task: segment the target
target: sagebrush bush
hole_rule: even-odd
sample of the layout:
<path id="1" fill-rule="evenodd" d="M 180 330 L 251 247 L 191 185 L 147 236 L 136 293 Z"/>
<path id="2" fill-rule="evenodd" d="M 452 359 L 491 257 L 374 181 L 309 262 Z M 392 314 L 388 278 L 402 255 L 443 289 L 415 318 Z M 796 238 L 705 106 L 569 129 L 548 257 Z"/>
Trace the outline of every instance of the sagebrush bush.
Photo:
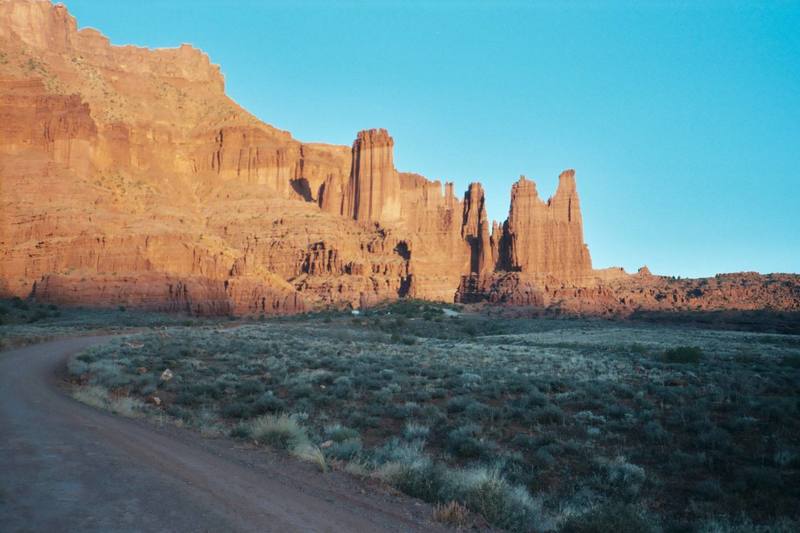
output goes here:
<path id="1" fill-rule="evenodd" d="M 108 390 L 101 386 L 93 385 L 95 386 L 82 387 L 75 390 L 72 395 L 74 398 L 83 403 L 101 409 L 107 409 L 109 404 Z"/>
<path id="2" fill-rule="evenodd" d="M 639 510 L 630 505 L 611 504 L 599 506 L 582 515 L 570 517 L 560 528 L 560 532 L 565 533 L 646 533 L 658 531 L 656 527 L 649 522 L 647 518 L 642 516 Z"/>
<path id="3" fill-rule="evenodd" d="M 630 463 L 623 456 L 619 456 L 610 461 L 600 461 L 603 467 L 610 487 L 622 494 L 633 496 L 639 492 L 646 479 L 646 474 L 643 467 Z"/>
<path id="4" fill-rule="evenodd" d="M 325 436 L 329 439 L 335 442 L 341 442 L 349 440 L 359 439 L 360 437 L 358 430 L 344 426 L 340 424 L 334 424 L 325 428 Z"/>
<path id="5" fill-rule="evenodd" d="M 325 455 L 341 460 L 350 460 L 361 454 L 363 447 L 361 440 L 357 438 L 337 441 L 324 450 Z"/>
<path id="6" fill-rule="evenodd" d="M 524 487 L 511 485 L 497 470 L 485 467 L 478 467 L 465 470 L 450 471 L 444 482 L 440 497 L 445 500 L 454 500 L 463 502 L 468 508 L 482 514 L 490 523 L 512 531 L 530 531 L 545 528 L 545 520 L 542 513 L 541 504 L 533 499 Z"/>
<path id="7" fill-rule="evenodd" d="M 436 465 L 430 457 L 422 453 L 420 446 L 416 444 L 406 445 L 392 441 L 376 453 L 379 465 L 375 473 L 378 477 L 406 493 L 430 502 L 438 501 L 443 481 L 444 469 L 440 465 Z"/>
<path id="8" fill-rule="evenodd" d="M 454 456 L 465 459 L 476 459 L 482 457 L 488 457 L 497 451 L 497 445 L 494 441 L 482 437 L 482 430 L 480 426 L 475 424 L 467 424 L 448 433 L 447 440 L 447 448 Z"/>
<path id="9" fill-rule="evenodd" d="M 407 422 L 403 430 L 403 437 L 407 440 L 423 440 L 427 438 L 430 432 L 430 428 L 428 426 L 412 422 Z"/>

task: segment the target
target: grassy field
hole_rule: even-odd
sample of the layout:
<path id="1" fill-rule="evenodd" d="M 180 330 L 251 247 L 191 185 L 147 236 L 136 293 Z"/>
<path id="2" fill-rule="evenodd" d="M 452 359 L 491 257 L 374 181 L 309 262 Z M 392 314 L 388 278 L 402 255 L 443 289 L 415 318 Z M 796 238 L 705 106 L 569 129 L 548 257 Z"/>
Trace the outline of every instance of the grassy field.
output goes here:
<path id="1" fill-rule="evenodd" d="M 380 479 L 413 496 L 441 504 L 437 511 L 443 520 L 461 520 L 463 507 L 481 515 L 492 525 L 514 531 L 792 531 L 798 528 L 800 489 L 800 336 L 751 333 L 572 319 L 500 319 L 477 315 L 446 316 L 443 307 L 406 302 L 360 314 L 328 313 L 254 323 L 232 328 L 172 328 L 118 339 L 75 357 L 68 367 L 83 400 L 130 416 L 147 415 L 166 417 L 209 434 L 225 434 L 286 450 L 325 469 L 336 468 Z"/>

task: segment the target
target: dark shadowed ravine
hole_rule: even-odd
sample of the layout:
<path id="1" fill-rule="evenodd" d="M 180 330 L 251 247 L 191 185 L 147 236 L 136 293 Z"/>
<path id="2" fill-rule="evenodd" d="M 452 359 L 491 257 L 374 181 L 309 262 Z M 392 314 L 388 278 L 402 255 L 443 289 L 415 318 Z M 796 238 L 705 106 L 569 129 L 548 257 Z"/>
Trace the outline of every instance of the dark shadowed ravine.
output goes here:
<path id="1" fill-rule="evenodd" d="M 5 531 L 371 531 L 416 531 L 440 529 L 430 521 L 431 507 L 360 483 L 340 473 L 319 474 L 314 467 L 225 439 L 204 439 L 194 432 L 173 427 L 160 427 L 145 421 L 117 417 L 73 401 L 63 389 L 61 376 L 68 355 L 104 340 L 100 338 L 78 338 L 55 341 L 0 353 L 0 530 Z"/>

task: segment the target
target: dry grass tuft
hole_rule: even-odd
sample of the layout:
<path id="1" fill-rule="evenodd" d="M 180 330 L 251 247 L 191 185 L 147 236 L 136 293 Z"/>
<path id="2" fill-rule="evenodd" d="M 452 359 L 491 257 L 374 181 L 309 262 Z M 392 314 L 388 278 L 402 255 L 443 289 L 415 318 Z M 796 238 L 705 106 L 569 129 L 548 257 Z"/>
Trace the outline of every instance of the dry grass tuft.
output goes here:
<path id="1" fill-rule="evenodd" d="M 433 517 L 435 521 L 457 527 L 466 527 L 468 522 L 468 511 L 466 507 L 457 501 L 449 501 L 451 502 L 435 505 L 433 513 Z"/>

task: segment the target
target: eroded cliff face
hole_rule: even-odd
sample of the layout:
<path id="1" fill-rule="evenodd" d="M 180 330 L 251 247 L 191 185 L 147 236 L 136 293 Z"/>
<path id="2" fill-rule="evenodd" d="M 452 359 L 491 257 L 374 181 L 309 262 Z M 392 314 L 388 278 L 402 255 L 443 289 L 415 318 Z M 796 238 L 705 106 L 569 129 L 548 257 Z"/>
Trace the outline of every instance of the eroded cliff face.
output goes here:
<path id="1" fill-rule="evenodd" d="M 495 270 L 495 251 L 490 241 L 488 217 L 486 213 L 484 192 L 480 183 L 471 183 L 465 196 L 464 213 L 462 229 L 462 236 L 470 247 L 470 266 L 469 273 L 483 276 Z"/>
<path id="2" fill-rule="evenodd" d="M 588 249 L 584 243 L 582 221 L 574 171 L 568 170 L 559 175 L 559 184 L 555 194 L 546 202 L 539 198 L 535 183 L 523 177 L 512 187 L 510 212 L 506 228 L 508 243 L 506 252 L 510 270 L 556 277 L 568 281 L 580 281 L 591 274 L 592 267 Z"/>
<path id="3" fill-rule="evenodd" d="M 204 53 L 189 46 L 157 50 L 113 45 L 95 29 L 80 29 L 64 7 L 42 0 L 6 0 L 0 4 L 0 293 L 69 304 L 114 305 L 215 314 L 261 314 L 292 313 L 327 306 L 363 306 L 404 296 L 446 301 L 494 301 L 543 305 L 555 298 L 608 300 L 608 286 L 641 287 L 644 277 L 593 269 L 584 241 L 580 208 L 573 171 L 563 172 L 556 194 L 546 203 L 538 197 L 534 183 L 523 178 L 513 188 L 509 219 L 503 224 L 487 221 L 483 187 L 472 183 L 461 201 L 452 186 L 394 168 L 394 141 L 385 129 L 359 131 L 351 147 L 301 142 L 252 116 L 225 95 L 223 75 Z"/>
<path id="4" fill-rule="evenodd" d="M 738 273 L 719 275 L 711 278 L 683 279 L 639 273 L 635 275 L 607 272 L 601 273 L 595 283 L 580 285 L 565 283 L 553 278 L 544 280 L 531 278 L 519 272 L 507 272 L 480 279 L 474 277 L 464 278 L 458 293 L 458 300 L 464 303 L 478 303 L 499 304 L 532 308 L 543 311 L 583 316 L 627 317 L 639 311 L 681 311 L 685 312 L 735 310 L 800 311 L 800 276 L 789 274 L 776 274 Z"/>

